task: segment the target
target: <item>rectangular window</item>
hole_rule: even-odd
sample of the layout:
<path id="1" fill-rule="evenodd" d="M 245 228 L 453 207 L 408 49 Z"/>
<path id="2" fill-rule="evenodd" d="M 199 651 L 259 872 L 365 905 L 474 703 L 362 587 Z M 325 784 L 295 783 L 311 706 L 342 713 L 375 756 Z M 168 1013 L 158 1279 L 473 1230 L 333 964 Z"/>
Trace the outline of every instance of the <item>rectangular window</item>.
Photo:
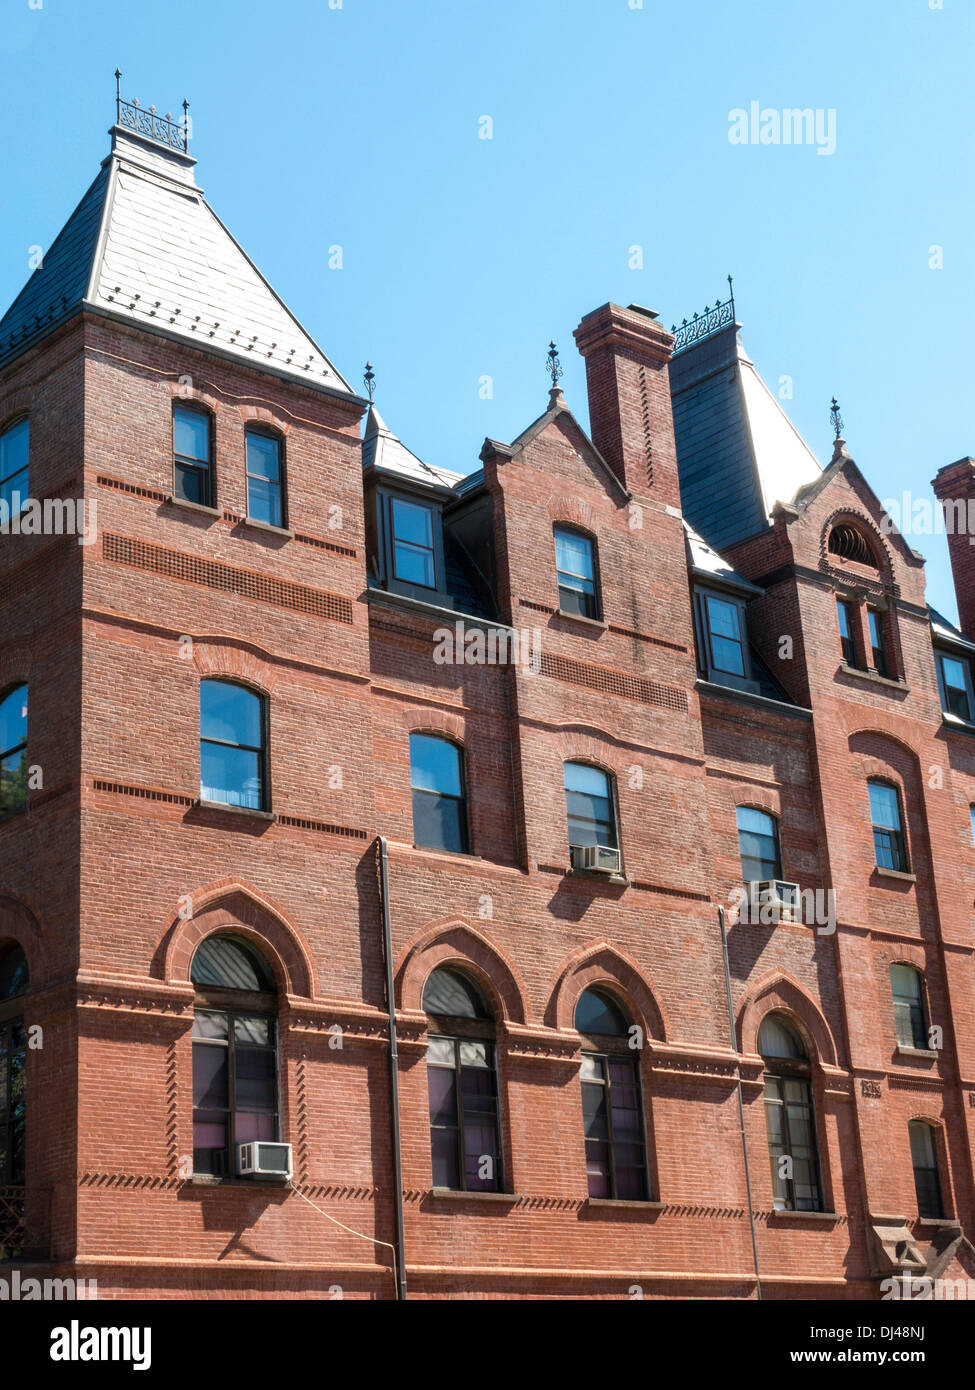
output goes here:
<path id="1" fill-rule="evenodd" d="M 845 663 L 850 667 L 857 666 L 855 636 L 855 615 L 856 611 L 854 605 L 848 601 L 840 599 L 836 602 L 841 641 L 842 656 Z"/>
<path id="2" fill-rule="evenodd" d="M 923 1002 L 922 979 L 920 972 L 913 967 L 902 963 L 895 963 L 890 966 L 890 976 L 894 1010 L 897 1041 L 901 1047 L 924 1049 L 929 1047 Z"/>
<path id="3" fill-rule="evenodd" d="M 449 740 L 421 733 L 410 735 L 410 758 L 414 837 L 416 846 L 459 853 L 468 853 L 468 828 L 463 758 L 460 748 Z"/>
<path id="4" fill-rule="evenodd" d="M 566 612 L 594 619 L 600 617 L 596 580 L 596 568 L 593 542 L 590 538 L 578 532 L 557 526 L 554 531 L 559 601 L 559 607 Z"/>
<path id="5" fill-rule="evenodd" d="M 618 842 L 612 781 L 607 774 L 594 766 L 578 763 L 565 763 L 564 776 L 570 848 L 599 845 L 618 849 Z"/>
<path id="6" fill-rule="evenodd" d="M 752 807 L 741 806 L 736 808 L 736 814 L 742 875 L 745 882 L 781 879 L 782 871 L 777 819 L 767 813 Z"/>
<path id="7" fill-rule="evenodd" d="M 0 503 L 4 504 L 0 511 L 0 520 L 19 515 L 27 503 L 29 488 L 29 420 L 24 418 L 9 426 L 0 436 Z"/>
<path id="8" fill-rule="evenodd" d="M 968 722 L 972 722 L 972 711 L 970 695 L 971 681 L 968 661 L 945 655 L 939 655 L 938 659 L 941 675 L 945 709 L 950 713 Z"/>
<path id="9" fill-rule="evenodd" d="M 930 1125 L 919 1121 L 914 1121 L 909 1124 L 910 1145 L 919 1215 L 923 1218 L 942 1220 L 944 1213 L 938 1167 L 937 1148 L 934 1131 Z"/>
<path id="10" fill-rule="evenodd" d="M 774 1200 L 775 1210 L 817 1211 L 822 1209 L 816 1136 L 810 1084 L 806 1078 L 765 1074 L 765 1104 Z"/>
<path id="11" fill-rule="evenodd" d="M 430 507 L 398 498 L 392 498 L 393 559 L 394 577 L 398 580 L 428 588 L 437 588 L 435 557 L 433 516 Z"/>
<path id="12" fill-rule="evenodd" d="M 746 673 L 739 605 L 707 594 L 705 598 L 709 645 L 711 654 L 711 666 L 717 671 L 744 677 Z"/>
<path id="13" fill-rule="evenodd" d="M 176 405 L 173 412 L 174 461 L 174 494 L 177 499 L 211 507 L 215 505 L 211 465 L 211 418 L 206 412 Z"/>
<path id="14" fill-rule="evenodd" d="M 22 1020 L 0 1022 L 0 1185 L 22 1186 L 25 1180 L 24 1148 L 25 1126 L 26 1034 Z"/>
<path id="15" fill-rule="evenodd" d="M 501 1160 L 497 1092 L 493 1045 L 487 1041 L 453 1038 L 431 1033 L 428 1050 L 428 1087 L 434 1186 L 456 1190 L 501 1191 Z"/>
<path id="16" fill-rule="evenodd" d="M 583 1053 L 581 1079 L 588 1190 L 590 1197 L 644 1202 L 648 1197 L 641 1089 L 635 1060 L 630 1057 Z"/>
<path id="17" fill-rule="evenodd" d="M 246 433 L 246 455 L 248 502 L 248 518 L 281 528 L 285 525 L 284 514 L 281 457 L 281 441 L 275 436 L 250 429 Z"/>
<path id="18" fill-rule="evenodd" d="M 277 1138 L 275 1019 L 266 1016 L 197 1009 L 193 1019 L 194 1172 L 221 1175 L 235 1174 L 237 1144 L 255 1141 L 274 1142 Z"/>
<path id="19" fill-rule="evenodd" d="M 869 607 L 867 611 L 871 645 L 872 661 L 874 669 L 879 675 L 887 677 L 889 673 L 884 626 L 884 616 L 879 610 Z"/>
<path id="20" fill-rule="evenodd" d="M 896 788 L 886 783 L 870 781 L 869 792 L 876 861 L 878 867 L 907 872 L 907 862 L 902 827 L 899 797 Z"/>

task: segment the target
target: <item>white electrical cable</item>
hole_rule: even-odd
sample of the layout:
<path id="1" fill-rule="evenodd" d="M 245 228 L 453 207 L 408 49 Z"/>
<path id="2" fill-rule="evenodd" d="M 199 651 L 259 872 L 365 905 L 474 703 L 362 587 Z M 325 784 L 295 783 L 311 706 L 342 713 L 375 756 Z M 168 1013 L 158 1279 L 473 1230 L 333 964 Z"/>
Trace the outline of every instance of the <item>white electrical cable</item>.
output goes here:
<path id="1" fill-rule="evenodd" d="M 374 1244 L 388 1248 L 396 1254 L 396 1247 L 390 1243 L 374 1238 L 354 1230 L 338 1220 L 320 1208 L 299 1190 L 291 1179 L 288 1186 L 317 1212 L 347 1232 Z"/>

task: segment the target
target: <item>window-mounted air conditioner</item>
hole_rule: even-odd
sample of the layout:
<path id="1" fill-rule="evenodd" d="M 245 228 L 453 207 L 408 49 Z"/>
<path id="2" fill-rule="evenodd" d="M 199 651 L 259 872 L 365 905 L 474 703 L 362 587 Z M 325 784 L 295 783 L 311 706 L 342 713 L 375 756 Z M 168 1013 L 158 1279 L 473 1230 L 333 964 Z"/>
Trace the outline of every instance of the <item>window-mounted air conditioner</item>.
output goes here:
<path id="1" fill-rule="evenodd" d="M 575 869 L 617 875 L 621 873 L 621 855 L 618 849 L 600 845 L 572 846 L 572 864 Z"/>
<path id="2" fill-rule="evenodd" d="M 780 880 L 755 880 L 747 883 L 749 906 L 751 910 L 750 915 L 756 919 L 760 913 L 767 920 L 794 920 L 798 909 L 800 888 L 798 884 Z"/>
<path id="3" fill-rule="evenodd" d="M 286 1143 L 255 1141 L 238 1145 L 238 1171 L 240 1176 L 259 1176 L 272 1179 L 289 1180 L 292 1176 L 292 1146 Z"/>

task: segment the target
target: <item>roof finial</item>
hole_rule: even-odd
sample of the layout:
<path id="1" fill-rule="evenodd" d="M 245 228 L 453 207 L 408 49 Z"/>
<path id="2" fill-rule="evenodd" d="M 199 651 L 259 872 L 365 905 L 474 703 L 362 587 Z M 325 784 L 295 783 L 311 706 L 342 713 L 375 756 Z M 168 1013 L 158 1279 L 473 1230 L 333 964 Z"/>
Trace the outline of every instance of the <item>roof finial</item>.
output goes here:
<path id="1" fill-rule="evenodd" d="M 733 286 L 733 277 L 729 272 L 727 279 L 729 286 L 729 290 L 731 313 L 732 322 L 735 320 L 735 312 Z"/>
<path id="2" fill-rule="evenodd" d="M 372 402 L 374 398 L 374 387 L 375 375 L 373 371 L 371 362 L 367 361 L 365 373 L 363 379 L 367 390 L 369 402 Z"/>
<path id="3" fill-rule="evenodd" d="M 834 431 L 834 440 L 841 440 L 844 424 L 836 397 L 833 395 L 831 404 L 830 416 Z"/>
<path id="4" fill-rule="evenodd" d="M 547 355 L 547 369 L 552 379 L 552 388 L 558 391 L 558 383 L 563 374 L 557 349 L 555 342 L 552 340 L 549 345 L 549 351 Z"/>
<path id="5" fill-rule="evenodd" d="M 116 87 L 117 123 L 121 118 L 121 90 L 120 83 L 122 74 L 119 68 L 116 68 L 114 75 L 116 80 Z"/>

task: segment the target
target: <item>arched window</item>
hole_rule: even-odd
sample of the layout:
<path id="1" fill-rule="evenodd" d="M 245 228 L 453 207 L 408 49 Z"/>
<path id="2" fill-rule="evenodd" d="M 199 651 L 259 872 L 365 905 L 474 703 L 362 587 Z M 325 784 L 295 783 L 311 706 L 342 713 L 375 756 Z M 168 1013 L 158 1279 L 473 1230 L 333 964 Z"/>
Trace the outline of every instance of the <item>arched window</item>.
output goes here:
<path id="1" fill-rule="evenodd" d="M 247 943 L 227 933 L 208 936 L 198 945 L 190 974 L 196 990 L 193 1039 L 194 1172 L 222 1176 L 237 1175 L 238 1145 L 254 1141 L 276 1142 L 279 1138 L 277 1086 L 276 989 L 266 963 Z"/>
<path id="2" fill-rule="evenodd" d="M 25 1130 L 26 1036 L 22 1014 L 23 1006 L 21 997 L 28 987 L 29 977 L 26 958 L 22 949 L 14 944 L 0 958 L 0 1186 L 22 1186 L 25 1180 L 24 1151 Z M 0 1218 L 0 1252 L 5 1242 L 3 1226 Z"/>
<path id="3" fill-rule="evenodd" d="M 586 763 L 567 762 L 563 765 L 570 848 L 599 845 L 618 849 L 618 834 L 613 780 L 610 775 L 599 768 Z"/>
<path id="4" fill-rule="evenodd" d="M 284 448 L 282 438 L 270 431 L 251 426 L 246 429 L 247 518 L 277 527 L 285 527 Z"/>
<path id="5" fill-rule="evenodd" d="M 897 1041 L 900 1046 L 927 1050 L 929 1046 L 923 994 L 923 977 L 919 970 L 909 964 L 895 963 L 890 966 L 890 977 L 893 1000 Z"/>
<path id="6" fill-rule="evenodd" d="M 924 1121 L 916 1120 L 908 1124 L 911 1154 L 919 1217 L 936 1220 L 945 1217 L 940 1180 L 936 1138 L 934 1126 Z"/>
<path id="7" fill-rule="evenodd" d="M 428 1084 L 433 1180 L 434 1187 L 456 1190 L 502 1191 L 502 1168 L 493 1019 L 479 988 L 464 974 L 451 968 L 435 968 L 425 984 L 422 1003 L 428 1018 Z"/>
<path id="8" fill-rule="evenodd" d="M 27 736 L 28 688 L 25 683 L 9 691 L 0 701 L 0 818 L 25 810 L 26 805 L 27 777 Z"/>
<path id="9" fill-rule="evenodd" d="M 900 798 L 896 787 L 883 781 L 869 779 L 868 784 L 876 862 L 877 866 L 907 873 L 908 864 L 901 815 Z"/>
<path id="10" fill-rule="evenodd" d="M 29 499 L 29 419 L 21 418 L 11 424 L 0 433 L 0 523 L 20 514 Z"/>
<path id="11" fill-rule="evenodd" d="M 766 812 L 747 806 L 738 806 L 736 812 L 742 877 L 745 882 L 781 879 L 782 872 L 780 846 L 777 819 Z"/>
<path id="12" fill-rule="evenodd" d="M 861 531 L 854 525 L 847 523 L 839 523 L 832 528 L 828 542 L 828 549 L 830 553 L 877 570 L 879 566 L 873 550 Z"/>
<path id="13" fill-rule="evenodd" d="M 416 846 L 462 853 L 468 853 L 468 828 L 463 757 L 461 749 L 448 739 L 424 733 L 415 733 L 410 735 L 410 762 L 414 839 Z"/>
<path id="14" fill-rule="evenodd" d="M 782 1015 L 770 1014 L 763 1021 L 759 1030 L 758 1047 L 765 1066 L 764 1095 L 775 1210 L 817 1211 L 822 1209 L 822 1201 L 816 1127 L 810 1079 L 811 1071 L 805 1048 L 797 1032 Z"/>
<path id="15" fill-rule="evenodd" d="M 212 461 L 213 425 L 212 416 L 204 409 L 183 405 L 175 405 L 173 412 L 174 494 L 176 499 L 211 508 L 216 505 L 216 492 L 214 483 Z"/>
<path id="16" fill-rule="evenodd" d="M 262 696 L 242 686 L 221 680 L 205 680 L 200 685 L 201 795 L 203 801 L 260 810 L 267 810 L 266 721 L 265 702 Z"/>
<path id="17" fill-rule="evenodd" d="M 601 619 L 601 611 L 595 541 L 583 532 L 558 524 L 554 529 L 559 605 L 562 612 L 597 620 Z"/>
<path id="18" fill-rule="evenodd" d="M 580 996 L 575 1013 L 575 1027 L 584 1037 L 581 1074 L 582 1099 L 588 1191 L 591 1198 L 642 1201 L 648 1198 L 645 1128 L 638 1061 L 630 1045 L 630 1024 L 620 1004 L 606 990 L 588 989 Z"/>

